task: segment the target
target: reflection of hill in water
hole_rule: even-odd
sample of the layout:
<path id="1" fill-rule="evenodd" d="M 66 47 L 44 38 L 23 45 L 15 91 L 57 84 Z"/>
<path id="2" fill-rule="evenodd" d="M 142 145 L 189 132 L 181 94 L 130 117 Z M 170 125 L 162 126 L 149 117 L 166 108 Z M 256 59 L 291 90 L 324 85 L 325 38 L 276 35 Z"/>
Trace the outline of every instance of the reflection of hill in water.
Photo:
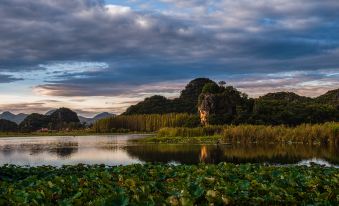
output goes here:
<path id="1" fill-rule="evenodd" d="M 3 156 L 8 156 L 14 152 L 26 152 L 30 154 L 31 155 L 38 155 L 44 152 L 49 152 L 47 153 L 55 154 L 59 157 L 63 158 L 67 158 L 78 151 L 78 142 L 71 142 L 73 141 L 66 142 L 62 141 L 60 142 L 56 142 L 45 144 L 29 144 L 31 143 L 16 144 L 10 145 L 10 144 L 0 147 L 1 152 L 5 155 Z"/>
<path id="2" fill-rule="evenodd" d="M 230 161 L 239 163 L 246 162 L 264 162 L 273 163 L 290 164 L 294 164 L 304 159 L 308 159 L 316 157 L 319 158 L 324 159 L 332 163 L 337 164 L 339 163 L 339 158 L 336 154 L 339 152 L 339 148 L 322 146 L 308 145 L 297 144 L 291 145 L 274 144 L 268 145 L 259 145 L 254 144 L 250 145 L 235 145 L 228 148 L 224 149 L 224 155 L 226 159 Z"/>
<path id="3" fill-rule="evenodd" d="M 196 145 L 192 146 L 174 145 L 139 145 L 137 146 L 129 146 L 125 148 L 128 154 L 143 161 L 147 162 L 151 162 L 168 163 L 172 161 L 176 161 L 182 163 L 190 164 L 199 162 L 199 158 L 200 150 L 201 146 Z"/>
<path id="4" fill-rule="evenodd" d="M 63 143 L 60 145 L 56 145 L 56 147 L 52 147 L 49 151 L 50 153 L 54 153 L 57 154 L 58 157 L 67 159 L 69 157 L 73 154 L 77 152 L 78 152 L 78 142 L 66 142 L 68 143 Z"/>
<path id="5" fill-rule="evenodd" d="M 295 164 L 305 159 L 318 158 L 323 159 L 333 164 L 339 164 L 339 158 L 338 156 L 339 148 L 315 146 L 303 145 L 254 145 L 256 144 L 248 145 L 222 145 L 218 146 L 212 145 L 203 146 L 195 145 L 151 145 L 131 146 L 125 148 L 130 155 L 146 162 L 160 162 L 167 163 L 173 161 L 186 164 L 195 164 L 201 161 L 208 163 L 230 162 L 235 163 L 252 163 L 265 162 L 275 164 Z"/>

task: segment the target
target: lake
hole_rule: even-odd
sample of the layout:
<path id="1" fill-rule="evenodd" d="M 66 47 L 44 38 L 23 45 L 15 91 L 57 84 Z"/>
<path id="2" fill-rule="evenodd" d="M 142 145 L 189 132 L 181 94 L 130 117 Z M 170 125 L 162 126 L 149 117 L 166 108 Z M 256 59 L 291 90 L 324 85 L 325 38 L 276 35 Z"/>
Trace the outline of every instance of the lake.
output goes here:
<path id="1" fill-rule="evenodd" d="M 247 145 L 235 144 L 237 145 L 187 145 L 173 144 L 169 145 L 159 144 L 138 144 L 127 140 L 145 137 L 145 135 L 127 134 L 129 135 L 99 135 L 74 137 L 70 136 L 58 137 L 22 137 L 0 138 L 0 165 L 8 164 L 25 165 L 31 166 L 48 165 L 58 166 L 65 165 L 72 165 L 80 163 L 89 164 L 124 165 L 139 163 L 151 162 L 177 164 L 196 164 L 201 162 L 210 163 L 228 162 L 233 163 L 262 163 L 284 165 L 294 164 L 303 165 L 308 165 L 312 162 L 329 166 L 339 166 L 339 148 L 314 145 L 303 145 L 299 144 L 287 145 L 276 144 L 264 145 L 255 144 Z"/>

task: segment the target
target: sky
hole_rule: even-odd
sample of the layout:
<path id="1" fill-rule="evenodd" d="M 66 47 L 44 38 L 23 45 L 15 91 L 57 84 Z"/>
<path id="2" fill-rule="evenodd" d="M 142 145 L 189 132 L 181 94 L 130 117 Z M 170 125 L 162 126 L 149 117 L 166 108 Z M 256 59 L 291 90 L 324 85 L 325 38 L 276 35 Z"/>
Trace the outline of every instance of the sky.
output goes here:
<path id="1" fill-rule="evenodd" d="M 302 95 L 314 97 L 333 89 L 339 88 L 339 2 L 335 0 L 318 1 L 314 0 L 184 0 L 85 0 L 0 0 L 0 111 L 10 111 L 14 113 L 43 113 L 58 107 L 68 107 L 87 117 L 102 112 L 122 113 L 128 106 L 155 94 L 160 94 L 170 98 L 175 98 L 189 81 L 198 77 L 206 77 L 216 81 L 223 80 L 253 97 L 276 91 L 291 91 Z"/>

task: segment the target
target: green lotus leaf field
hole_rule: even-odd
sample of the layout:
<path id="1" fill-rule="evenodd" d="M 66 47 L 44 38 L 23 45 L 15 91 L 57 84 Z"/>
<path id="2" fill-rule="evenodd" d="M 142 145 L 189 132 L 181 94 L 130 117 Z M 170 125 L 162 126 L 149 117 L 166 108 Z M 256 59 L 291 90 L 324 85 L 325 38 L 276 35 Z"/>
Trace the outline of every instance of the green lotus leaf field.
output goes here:
<path id="1" fill-rule="evenodd" d="M 8 165 L 0 166 L 0 205 L 339 205 L 339 168 L 325 167 L 317 165 L 308 166 L 271 166 L 256 164 L 244 164 L 238 165 L 226 163 L 215 165 L 202 164 L 198 165 L 169 165 L 153 164 L 121 166 L 87 165 L 65 166 L 58 168 L 50 166 L 30 167 L 23 167 Z"/>

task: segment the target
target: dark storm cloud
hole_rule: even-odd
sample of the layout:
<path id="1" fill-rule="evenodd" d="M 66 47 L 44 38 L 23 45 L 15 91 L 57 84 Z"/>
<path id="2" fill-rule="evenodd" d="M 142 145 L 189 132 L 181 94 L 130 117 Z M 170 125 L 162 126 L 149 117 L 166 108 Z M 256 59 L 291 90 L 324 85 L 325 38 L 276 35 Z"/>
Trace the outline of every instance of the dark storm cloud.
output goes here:
<path id="1" fill-rule="evenodd" d="M 86 1 L 82 0 L 63 0 L 55 1 L 49 0 L 45 1 L 39 0 L 6 0 L 1 2 L 0 13 L 0 29 L 1 47 L 0 54 L 1 68 L 5 68 L 7 64 L 13 68 L 14 61 L 23 64 L 31 64 L 59 60 L 107 60 L 112 57 L 119 58 L 125 58 L 131 55 L 130 59 L 141 57 L 147 54 L 148 56 L 165 54 L 170 55 L 178 55 L 187 53 L 189 51 L 185 47 L 179 48 L 175 45 L 182 44 L 194 46 L 198 43 L 195 37 L 190 40 L 186 37 L 179 34 L 177 30 L 187 27 L 185 24 L 166 16 L 136 13 L 127 8 L 115 6 L 104 6 L 100 1 L 90 0 Z"/>
<path id="2" fill-rule="evenodd" d="M 17 81 L 22 80 L 21 78 L 17 78 L 13 77 L 10 75 L 6 75 L 0 74 L 0 83 L 8 83 Z"/>
<path id="3" fill-rule="evenodd" d="M 36 87 L 36 90 L 41 93 L 46 95 L 55 96 L 109 96 L 132 97 L 139 97 L 141 98 L 145 96 L 145 94 L 168 93 L 177 93 L 184 88 L 184 84 L 177 85 L 172 83 L 163 84 L 158 82 L 152 85 L 152 82 L 145 82 L 143 81 L 132 84 L 111 82 L 97 82 L 87 83 L 83 81 L 85 83 L 65 83 L 47 84 Z"/>
<path id="4" fill-rule="evenodd" d="M 286 0 L 267 1 L 229 0 L 208 1 L 194 0 L 185 1 L 173 0 L 161 0 L 172 5 L 178 10 L 159 11 L 133 10 L 128 7 L 106 5 L 99 0 L 1 0 L 0 5 L 0 71 L 21 71 L 43 69 L 37 65 L 60 61 L 71 61 L 104 62 L 109 65 L 105 70 L 70 72 L 56 72 L 54 78 L 37 87 L 37 90 L 49 95 L 64 96 L 106 96 L 158 92 L 175 92 L 177 88 L 171 90 L 171 85 L 157 87 L 153 85 L 168 81 L 185 81 L 194 77 L 242 74 L 273 73 L 296 70 L 311 71 L 322 69 L 339 69 L 339 45 L 339 3 L 334 0 L 325 1 L 305 0 L 298 1 Z M 290 81 L 282 81 L 286 84 L 296 84 Z"/>

